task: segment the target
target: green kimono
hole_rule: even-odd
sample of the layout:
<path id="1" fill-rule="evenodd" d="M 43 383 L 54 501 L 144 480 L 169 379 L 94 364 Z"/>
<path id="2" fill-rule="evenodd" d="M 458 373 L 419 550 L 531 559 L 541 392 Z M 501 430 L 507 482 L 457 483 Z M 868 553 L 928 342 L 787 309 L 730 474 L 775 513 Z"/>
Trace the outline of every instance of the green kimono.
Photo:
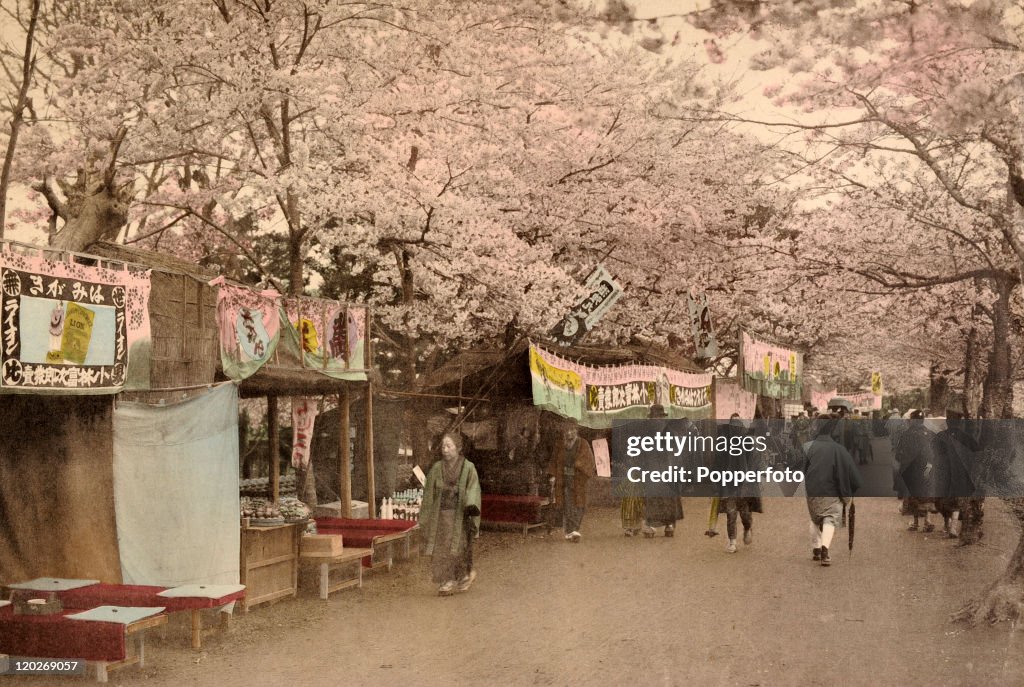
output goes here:
<path id="1" fill-rule="evenodd" d="M 455 505 L 450 527 L 439 527 L 442 523 L 442 504 L 444 487 L 443 468 L 443 460 L 437 461 L 430 470 L 426 481 L 420 515 L 420 525 L 424 538 L 424 553 L 428 555 L 445 554 L 455 557 L 465 555 L 467 548 L 469 535 L 475 535 L 479 528 L 480 516 L 464 517 L 466 507 L 474 505 L 479 513 L 481 502 L 481 492 L 476 467 L 469 461 L 464 459 L 455 489 Z M 467 525 L 471 531 L 467 532 Z"/>

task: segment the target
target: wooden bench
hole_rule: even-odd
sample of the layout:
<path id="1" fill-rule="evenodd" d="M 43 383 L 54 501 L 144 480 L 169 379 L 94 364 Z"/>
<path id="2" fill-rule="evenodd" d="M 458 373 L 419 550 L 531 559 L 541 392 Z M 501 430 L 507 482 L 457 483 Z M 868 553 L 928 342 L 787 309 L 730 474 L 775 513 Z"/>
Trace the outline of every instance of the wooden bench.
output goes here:
<path id="1" fill-rule="evenodd" d="M 306 567 L 315 567 L 318 572 L 318 579 L 319 595 L 322 600 L 327 600 L 330 593 L 350 587 L 362 587 L 362 558 L 373 555 L 373 550 L 365 548 L 344 548 L 339 554 L 310 553 L 300 553 L 300 563 Z M 354 568 L 355 572 L 354 576 L 349 575 L 339 580 L 331 582 L 330 573 L 346 568 Z"/>

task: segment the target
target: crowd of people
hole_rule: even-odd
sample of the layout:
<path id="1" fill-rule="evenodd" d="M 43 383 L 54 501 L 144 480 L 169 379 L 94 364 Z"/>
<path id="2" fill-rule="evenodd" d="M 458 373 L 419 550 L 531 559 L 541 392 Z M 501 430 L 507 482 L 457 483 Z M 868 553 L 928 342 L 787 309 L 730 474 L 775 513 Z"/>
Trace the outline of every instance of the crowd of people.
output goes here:
<path id="1" fill-rule="evenodd" d="M 933 512 L 942 516 L 945 535 L 966 547 L 982 538 L 983 501 L 971 477 L 972 459 L 980 447 L 960 413 L 950 409 L 942 423 L 927 420 L 919 409 L 902 416 L 894 409 L 887 420 L 871 419 L 841 405 L 820 414 L 809 406 L 776 433 L 763 426 L 748 429 L 736 413 L 718 431 L 734 438 L 757 430 L 773 437 L 770 451 L 727 452 L 715 458 L 715 469 L 737 471 L 758 470 L 767 462 L 782 462 L 800 469 L 804 476 L 812 560 L 825 567 L 832 564 L 831 546 L 835 531 L 854 517 L 854 497 L 865 483 L 859 467 L 875 461 L 871 439 L 886 435 L 892 445 L 892 489 L 901 504 L 901 512 L 912 518 L 909 531 L 932 532 L 935 528 L 929 517 Z M 477 577 L 472 562 L 473 543 L 480 526 L 481 489 L 475 466 L 463 456 L 459 433 L 448 432 L 436 443 L 440 456 L 427 475 L 420 520 L 426 553 L 432 556 L 432 578 L 442 596 L 467 591 Z M 567 542 L 580 543 L 590 480 L 596 475 L 594 453 L 574 422 L 566 422 L 554 444 L 547 464 L 552 510 Z M 645 495 L 639 484 L 621 480 L 617 486 L 622 530 L 626 537 L 655 537 L 660 528 L 666 537 L 674 536 L 676 524 L 683 516 L 681 494 Z M 721 486 L 711 501 L 707 537 L 717 536 L 720 513 L 726 513 L 726 553 L 737 553 L 740 524 L 743 544 L 753 544 L 754 513 L 763 513 L 763 499 L 756 483 Z M 652 406 L 648 419 L 666 419 L 663 406 Z M 953 517 L 959 514 L 959 529 Z"/>

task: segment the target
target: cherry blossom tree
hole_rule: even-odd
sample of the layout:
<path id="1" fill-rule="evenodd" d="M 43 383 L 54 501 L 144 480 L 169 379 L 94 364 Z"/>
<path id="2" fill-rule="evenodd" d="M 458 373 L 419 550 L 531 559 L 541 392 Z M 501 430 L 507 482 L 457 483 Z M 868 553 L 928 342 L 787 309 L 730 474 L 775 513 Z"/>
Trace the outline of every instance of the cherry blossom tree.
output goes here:
<path id="1" fill-rule="evenodd" d="M 963 337 L 965 387 L 971 387 L 981 366 L 972 359 L 987 342 L 982 415 L 1008 418 L 1012 412 L 1013 348 L 1019 344 L 1019 327 L 1014 325 L 1024 262 L 1024 143 L 1020 126 L 1024 96 L 1020 57 L 1024 42 L 1024 11 L 1015 3 L 926 0 L 907 2 L 737 3 L 723 0 L 691 18 L 700 27 L 735 37 L 739 31 L 767 38 L 765 49 L 753 62 L 767 74 L 788 73 L 764 90 L 781 107 L 797 107 L 773 117 L 754 117 L 725 107 L 687 113 L 682 120 L 720 116 L 722 120 L 757 125 L 779 136 L 780 143 L 804 166 L 812 184 L 832 197 L 836 220 L 815 228 L 806 242 L 788 248 L 812 272 L 818 266 L 836 271 L 835 291 L 871 282 L 889 297 L 902 290 L 925 295 L 912 304 L 919 318 L 946 314 L 969 326 L 951 333 Z M 1002 578 L 959 615 L 969 621 L 1018 618 L 1024 594 L 1024 539 Z M 1011 501 L 1011 507 L 1024 523 L 1020 501 Z M 838 244 L 839 252 L 821 247 Z"/>

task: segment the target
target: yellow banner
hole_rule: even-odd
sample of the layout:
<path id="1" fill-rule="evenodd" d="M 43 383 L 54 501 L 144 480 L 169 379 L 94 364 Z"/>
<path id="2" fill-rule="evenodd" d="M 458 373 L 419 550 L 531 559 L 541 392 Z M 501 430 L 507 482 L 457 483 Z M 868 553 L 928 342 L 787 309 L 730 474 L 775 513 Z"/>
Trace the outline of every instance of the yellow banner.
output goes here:
<path id="1" fill-rule="evenodd" d="M 71 302 L 67 304 L 61 345 L 61 349 L 64 359 L 79 365 L 84 365 L 90 345 L 95 315 L 93 311 L 83 307 L 76 303 Z"/>
<path id="2" fill-rule="evenodd" d="M 554 386 L 570 391 L 575 394 L 582 394 L 582 381 L 579 375 L 575 372 L 564 370 L 554 367 L 544 360 L 540 353 L 531 346 L 530 351 L 530 366 L 533 374 L 545 380 Z"/>

